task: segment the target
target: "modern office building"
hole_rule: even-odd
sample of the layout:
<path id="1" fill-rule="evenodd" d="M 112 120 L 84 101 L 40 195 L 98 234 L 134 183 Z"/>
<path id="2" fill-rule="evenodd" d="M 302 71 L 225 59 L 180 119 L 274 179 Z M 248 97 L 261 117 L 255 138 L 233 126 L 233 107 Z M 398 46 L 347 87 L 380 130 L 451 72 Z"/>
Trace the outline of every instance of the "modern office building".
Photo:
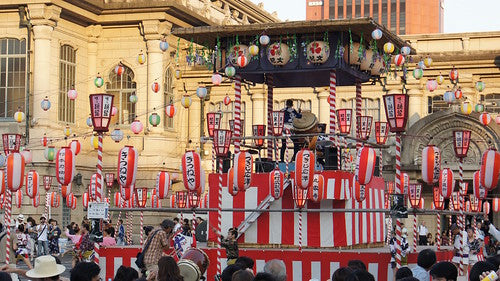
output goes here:
<path id="1" fill-rule="evenodd" d="M 334 19 L 341 19 L 365 17 L 370 17 L 380 24 L 384 25 L 393 32 L 403 35 L 408 34 L 438 33 L 443 31 L 443 22 L 444 0 L 306 0 L 306 20 Z"/>

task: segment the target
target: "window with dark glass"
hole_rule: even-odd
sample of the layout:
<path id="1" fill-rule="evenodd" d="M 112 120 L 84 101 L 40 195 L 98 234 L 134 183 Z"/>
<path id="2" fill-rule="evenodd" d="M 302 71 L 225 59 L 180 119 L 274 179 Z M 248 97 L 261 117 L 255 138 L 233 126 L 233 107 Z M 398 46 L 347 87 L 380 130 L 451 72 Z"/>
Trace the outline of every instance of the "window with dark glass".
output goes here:
<path id="1" fill-rule="evenodd" d="M 381 16 L 382 20 L 382 24 L 385 26 L 387 26 L 387 17 L 388 11 L 387 0 L 385 1 L 381 0 L 379 1 L 382 1 L 382 12 Z"/>
<path id="2" fill-rule="evenodd" d="M 357 18 L 361 17 L 361 0 L 353 0 L 353 3 L 355 3 L 355 17 Z M 366 11 L 365 12 L 366 14 Z"/>
<path id="3" fill-rule="evenodd" d="M 21 39 L 5 38 L 0 40 L 0 118 L 13 118 L 14 113 L 20 108 L 25 111 L 26 76 L 26 39 Z"/>
<path id="4" fill-rule="evenodd" d="M 405 0 L 400 0 L 400 20 L 399 24 L 400 28 L 400 33 L 398 33 L 402 35 L 406 34 L 406 30 L 405 25 L 406 27 L 406 5 Z"/>
<path id="5" fill-rule="evenodd" d="M 373 5 L 372 3 L 373 9 L 373 20 L 374 18 L 375 22 L 378 22 L 379 20 L 379 0 L 373 0 Z"/>
<path id="6" fill-rule="evenodd" d="M 391 0 L 391 27 L 391 31 L 395 33 L 397 29 L 397 13 L 396 4 L 396 0 Z"/>
<path id="7" fill-rule="evenodd" d="M 132 70 L 127 66 L 123 66 L 124 68 L 122 75 L 118 75 L 113 71 L 110 72 L 109 77 L 110 82 L 107 83 L 107 93 L 114 95 L 114 99 L 113 104 L 117 107 L 118 111 L 117 115 L 113 116 L 111 119 L 111 123 L 125 124 L 129 124 L 133 122 L 136 117 L 136 108 L 135 103 L 130 102 L 130 96 L 131 96 L 136 94 L 136 82 L 134 82 L 134 74 Z"/>
<path id="8" fill-rule="evenodd" d="M 76 52 L 73 47 L 67 45 L 63 45 L 60 49 L 59 76 L 59 93 L 58 116 L 59 121 L 67 123 L 75 123 L 75 101 L 69 99 L 67 94 L 69 90 L 75 87 L 76 75 Z"/>
<path id="9" fill-rule="evenodd" d="M 346 18 L 352 18 L 352 0 L 347 0 L 346 9 Z"/>
<path id="10" fill-rule="evenodd" d="M 338 13 L 338 19 L 343 19 L 343 12 L 344 8 L 343 4 L 343 0 L 338 0 L 338 5 L 337 9 Z"/>

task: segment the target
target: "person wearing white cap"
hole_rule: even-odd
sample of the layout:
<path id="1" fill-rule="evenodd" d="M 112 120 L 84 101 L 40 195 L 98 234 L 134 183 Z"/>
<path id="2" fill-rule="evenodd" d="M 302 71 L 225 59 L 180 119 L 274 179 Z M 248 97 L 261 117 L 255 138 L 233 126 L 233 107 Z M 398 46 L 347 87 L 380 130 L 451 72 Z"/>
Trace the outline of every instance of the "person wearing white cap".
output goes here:
<path id="1" fill-rule="evenodd" d="M 40 281 L 56 281 L 61 280 L 60 275 L 66 270 L 65 266 L 58 264 L 53 256 L 46 255 L 35 258 L 35 265 L 33 269 L 27 271 L 19 268 L 14 268 L 7 265 L 3 266 L 0 270 L 9 273 L 14 273 L 33 280 Z"/>
<path id="2" fill-rule="evenodd" d="M 25 224 L 24 221 L 24 216 L 23 214 L 19 214 L 17 217 L 17 220 L 15 222 L 15 229 L 19 229 L 18 228 L 20 224 Z"/>

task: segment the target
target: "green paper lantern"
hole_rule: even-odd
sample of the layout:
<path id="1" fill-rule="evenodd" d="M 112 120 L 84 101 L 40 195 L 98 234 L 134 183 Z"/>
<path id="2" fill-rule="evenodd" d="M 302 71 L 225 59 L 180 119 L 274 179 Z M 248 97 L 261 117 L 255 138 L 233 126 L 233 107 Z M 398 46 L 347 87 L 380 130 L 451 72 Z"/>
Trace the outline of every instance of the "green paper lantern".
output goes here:
<path id="1" fill-rule="evenodd" d="M 476 104 L 475 109 L 476 112 L 480 113 L 484 111 L 484 105 L 482 104 Z"/>
<path id="2" fill-rule="evenodd" d="M 129 101 L 134 104 L 138 101 L 138 99 L 137 95 L 134 94 L 129 97 Z"/>
<path id="3" fill-rule="evenodd" d="M 99 76 L 97 76 L 94 81 L 95 86 L 99 88 L 103 86 L 104 82 L 103 78 Z"/>
<path id="4" fill-rule="evenodd" d="M 418 80 L 419 79 L 423 77 L 423 70 L 419 68 L 415 68 L 413 71 L 413 77 Z"/>
<path id="5" fill-rule="evenodd" d="M 160 116 L 156 113 L 152 113 L 149 118 L 149 122 L 153 127 L 157 127 L 160 123 Z"/>

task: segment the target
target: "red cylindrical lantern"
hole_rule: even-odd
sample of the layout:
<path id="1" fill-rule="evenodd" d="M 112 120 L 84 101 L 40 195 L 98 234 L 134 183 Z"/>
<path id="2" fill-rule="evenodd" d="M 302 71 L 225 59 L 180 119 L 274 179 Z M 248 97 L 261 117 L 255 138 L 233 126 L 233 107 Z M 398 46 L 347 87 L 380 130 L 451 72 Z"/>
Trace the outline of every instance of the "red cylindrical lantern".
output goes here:
<path id="1" fill-rule="evenodd" d="M 317 203 L 321 202 L 322 199 L 323 201 L 324 193 L 324 179 L 323 175 L 319 174 L 315 174 L 313 178 L 313 183 L 308 189 L 308 198 L 314 202 Z"/>
<path id="2" fill-rule="evenodd" d="M 490 212 L 490 206 L 491 206 L 489 202 L 487 201 L 486 200 L 483 204 L 483 211 L 487 216 Z"/>
<path id="3" fill-rule="evenodd" d="M 106 185 L 109 189 L 110 188 L 113 186 L 114 178 L 114 173 L 107 173 L 105 175 Z"/>
<path id="4" fill-rule="evenodd" d="M 272 111 L 271 114 L 271 124 L 270 122 L 272 132 L 274 136 L 281 136 L 283 131 L 284 125 L 284 111 Z"/>
<path id="5" fill-rule="evenodd" d="M 227 154 L 231 143 L 232 131 L 228 130 L 217 129 L 215 130 L 214 131 L 214 139 L 213 137 L 215 152 L 217 157 L 227 157 Z"/>
<path id="6" fill-rule="evenodd" d="M 60 203 L 60 197 L 59 193 L 55 192 L 51 192 L 50 197 L 50 206 L 54 208 L 55 208 L 59 207 Z"/>
<path id="7" fill-rule="evenodd" d="M 22 204 L 22 201 L 23 197 L 22 190 L 20 189 L 18 189 L 15 194 L 15 204 L 17 208 L 21 208 Z"/>
<path id="8" fill-rule="evenodd" d="M 110 121 L 112 114 L 113 101 L 114 97 L 113 95 L 105 94 L 93 94 L 89 96 L 90 102 L 92 122 L 94 127 L 94 131 L 99 132 L 107 132 Z"/>
<path id="9" fill-rule="evenodd" d="M 40 202 L 40 195 L 38 194 L 32 198 L 32 203 L 33 207 L 37 208 L 39 206 Z"/>
<path id="10" fill-rule="evenodd" d="M 372 116 L 358 116 L 356 117 L 357 127 L 357 131 L 360 139 L 365 140 L 366 140 L 370 137 L 372 124 L 373 118 Z"/>
<path id="11" fill-rule="evenodd" d="M 134 193 L 134 185 L 130 185 L 132 186 L 126 187 L 120 186 L 120 193 L 121 197 L 125 200 L 129 200 L 131 199 Z"/>
<path id="12" fill-rule="evenodd" d="M 74 174 L 75 170 L 75 157 L 73 151 L 68 147 L 63 147 L 57 152 L 56 159 L 56 163 L 57 181 L 62 185 L 68 185 L 73 179 Z"/>
<path id="13" fill-rule="evenodd" d="M 413 208 L 420 208 L 421 198 L 421 194 L 422 186 L 419 184 L 409 184 L 409 191 L 408 196 L 410 204 L 412 207 Z"/>
<path id="14" fill-rule="evenodd" d="M 169 190 L 171 186 L 171 182 L 170 175 L 168 172 L 164 171 L 160 171 L 157 176 L 156 185 L 156 193 L 160 199 L 162 199 L 167 198 L 168 190 Z"/>
<path id="15" fill-rule="evenodd" d="M 498 179 L 500 172 L 500 153 L 493 149 L 487 149 L 483 154 L 481 163 L 480 174 L 480 184 L 489 190 L 495 189 L 498 183 Z"/>
<path id="16" fill-rule="evenodd" d="M 450 199 L 453 209 L 453 210 L 458 211 L 460 210 L 460 204 L 459 193 L 457 192 L 452 192 L 451 197 L 451 201 Z"/>
<path id="17" fill-rule="evenodd" d="M 500 211 L 500 198 L 493 198 L 492 201 L 492 208 L 493 212 L 495 212 L 496 213 Z"/>
<path id="18" fill-rule="evenodd" d="M 306 149 L 302 149 L 297 153 L 296 158 L 295 180 L 295 184 L 300 188 L 304 189 L 308 189 L 308 187 L 312 185 L 313 178 L 315 170 L 315 157 L 314 153 L 310 150 Z"/>
<path id="19" fill-rule="evenodd" d="M 179 191 L 175 193 L 175 199 L 178 208 L 186 208 L 187 204 L 187 191 Z"/>
<path id="20" fill-rule="evenodd" d="M 441 172 L 439 178 L 439 186 L 441 194 L 444 198 L 450 198 L 454 189 L 455 184 L 454 175 L 452 170 L 447 168 L 443 168 Z"/>
<path id="21" fill-rule="evenodd" d="M 160 208 L 161 206 L 161 201 L 157 195 L 152 195 L 151 198 L 151 207 L 154 208 Z"/>
<path id="22" fill-rule="evenodd" d="M 30 170 L 26 175 L 26 195 L 31 198 L 33 199 L 38 193 L 39 181 L 39 177 L 38 173 L 34 170 Z"/>
<path id="23" fill-rule="evenodd" d="M 469 197 L 470 207 L 472 212 L 479 212 L 481 205 L 481 200 L 472 194 L 470 194 Z"/>
<path id="24" fill-rule="evenodd" d="M 352 121 L 352 110 L 350 109 L 337 109 L 336 111 L 340 134 L 347 135 L 350 133 Z"/>
<path id="25" fill-rule="evenodd" d="M 232 167 L 228 170 L 227 175 L 227 185 L 228 191 L 232 196 L 236 196 L 238 192 L 239 191 L 237 186 L 235 186 L 234 181 L 234 168 Z"/>
<path id="26" fill-rule="evenodd" d="M 277 168 L 275 169 L 269 173 L 269 183 L 271 197 L 272 195 L 274 199 L 278 199 L 282 197 L 283 195 L 284 174 L 282 171 Z"/>
<path id="27" fill-rule="evenodd" d="M 53 177 L 48 175 L 44 175 L 43 178 L 44 189 L 47 191 L 50 190 L 52 183 L 52 181 Z"/>
<path id="28" fill-rule="evenodd" d="M 433 145 L 429 145 L 422 150 L 422 180 L 428 184 L 431 185 L 435 183 L 439 180 L 441 167 L 441 157 L 439 148 Z M 450 196 L 446 197 L 447 198 Z"/>
<path id="29" fill-rule="evenodd" d="M 2 134 L 2 136 L 4 151 L 5 155 L 9 155 L 11 153 L 19 152 L 21 141 L 21 135 L 19 134 Z"/>
<path id="30" fill-rule="evenodd" d="M 47 137 L 45 136 L 43 136 L 40 140 L 42 146 L 45 147 L 48 145 L 49 141 Z"/>
<path id="31" fill-rule="evenodd" d="M 487 189 L 480 185 L 480 173 L 479 171 L 475 171 L 473 175 L 473 190 L 474 196 L 475 196 L 480 199 L 486 199 L 486 198 L 488 191 Z"/>
<path id="32" fill-rule="evenodd" d="M 124 187 L 128 187 L 135 184 L 136 178 L 138 159 L 138 153 L 137 149 L 132 146 L 125 146 L 119 151 L 118 158 L 118 166 L 117 179 L 119 184 Z"/>
<path id="33" fill-rule="evenodd" d="M 7 187 L 12 191 L 16 191 L 22 187 L 23 183 L 24 175 L 25 163 L 24 159 L 20 153 L 15 152 L 11 153 L 7 156 L 6 165 L 7 181 L 6 179 Z"/>
<path id="34" fill-rule="evenodd" d="M 89 195 L 88 192 L 84 192 L 82 195 L 82 204 L 84 208 L 88 208 L 89 199 Z"/>
<path id="35" fill-rule="evenodd" d="M 401 132 L 405 131 L 407 121 L 408 117 L 408 107 L 409 97 L 405 94 L 392 94 L 384 96 L 384 102 L 386 115 L 389 126 L 391 132 Z"/>
<path id="36" fill-rule="evenodd" d="M 90 180 L 89 191 L 88 189 L 89 195 L 91 200 L 97 200 L 97 192 L 98 194 L 97 185 L 97 174 L 95 173 L 93 174 L 92 175 Z"/>
<path id="37" fill-rule="evenodd" d="M 377 144 L 378 144 L 382 145 L 386 143 L 388 136 L 388 130 L 389 132 L 388 123 L 386 122 L 377 122 L 379 121 L 375 122 L 375 135 Z"/>
<path id="38" fill-rule="evenodd" d="M 188 192 L 188 204 L 189 208 L 197 208 L 199 206 L 199 202 L 201 198 L 200 197 L 197 193 L 198 192 Z"/>
<path id="39" fill-rule="evenodd" d="M 254 125 L 252 126 L 253 136 L 256 137 L 261 137 L 265 136 L 266 126 L 264 125 Z M 262 138 L 256 138 L 258 139 L 254 139 L 254 142 L 255 146 L 260 147 L 262 147 L 264 143 L 264 139 Z"/>
<path id="40" fill-rule="evenodd" d="M 471 131 L 467 130 L 461 130 L 459 131 L 453 131 L 454 146 L 454 150 L 457 157 L 458 158 L 463 158 L 467 156 L 467 154 L 469 147 L 470 143 Z"/>
<path id="41" fill-rule="evenodd" d="M 72 185 L 71 183 L 67 185 L 61 185 L 61 193 L 63 197 L 67 197 L 67 195 L 71 193 L 72 194 L 71 188 L 72 190 Z"/>
<path id="42" fill-rule="evenodd" d="M 250 187 L 252 177 L 253 159 L 251 154 L 247 151 L 240 151 L 234 155 L 234 175 L 233 184 L 237 187 L 239 191 L 244 191 Z"/>
<path id="43" fill-rule="evenodd" d="M 122 207 L 122 198 L 120 192 L 115 192 L 114 197 L 114 202 L 115 206 L 119 208 Z"/>
<path id="44" fill-rule="evenodd" d="M 201 157 L 197 152 L 193 151 L 187 151 L 182 158 L 182 165 L 183 183 L 186 190 L 191 191 L 195 191 L 201 187 Z"/>
<path id="45" fill-rule="evenodd" d="M 214 136 L 214 130 L 219 129 L 220 129 L 220 123 L 222 115 L 221 113 L 215 112 L 210 112 L 208 113 L 207 114 L 207 127 L 209 136 L 212 137 Z"/>
<path id="46" fill-rule="evenodd" d="M 304 208 L 307 200 L 308 190 L 306 189 L 301 188 L 297 186 L 293 186 L 295 187 L 292 190 L 292 196 L 296 206 L 300 209 Z"/>
<path id="47" fill-rule="evenodd" d="M 367 185 L 371 181 L 374 171 L 376 163 L 376 153 L 374 149 L 368 146 L 364 146 L 358 151 L 357 158 L 355 174 L 356 180 L 362 185 Z"/>
<path id="48" fill-rule="evenodd" d="M 6 189 L 6 184 L 5 175 L 6 177 L 4 170 L 2 169 L 0 169 L 0 195 L 5 193 Z"/>
<path id="49" fill-rule="evenodd" d="M 66 206 L 70 209 L 73 204 L 73 200 L 76 200 L 76 198 L 73 193 L 68 193 L 66 196 L 62 195 L 65 197 L 66 201 Z"/>
<path id="50" fill-rule="evenodd" d="M 402 171 L 400 179 L 402 190 L 401 192 L 406 195 L 409 194 L 409 188 L 410 182 L 409 175 L 407 173 L 403 172 Z"/>
<path id="51" fill-rule="evenodd" d="M 171 208 L 175 208 L 176 206 L 176 197 L 175 195 L 171 195 L 170 198 L 170 206 Z"/>
<path id="52" fill-rule="evenodd" d="M 355 176 L 353 176 L 353 177 L 351 180 L 351 188 L 353 196 L 354 197 L 356 201 L 361 202 L 365 200 L 366 196 L 366 189 L 364 185 L 360 185 L 358 181 L 357 183 Z"/>
<path id="53" fill-rule="evenodd" d="M 135 190 L 135 196 L 137 204 L 138 207 L 142 208 L 146 207 L 147 201 L 147 188 L 138 188 L 136 189 Z"/>
<path id="54" fill-rule="evenodd" d="M 434 208 L 437 210 L 443 210 L 444 208 L 444 198 L 441 194 L 440 190 L 438 187 L 434 187 L 433 190 L 433 198 Z"/>
<path id="55" fill-rule="evenodd" d="M 70 148 L 73 152 L 75 156 L 78 155 L 81 150 L 81 145 L 79 141 L 77 140 L 72 140 L 70 144 Z"/>

